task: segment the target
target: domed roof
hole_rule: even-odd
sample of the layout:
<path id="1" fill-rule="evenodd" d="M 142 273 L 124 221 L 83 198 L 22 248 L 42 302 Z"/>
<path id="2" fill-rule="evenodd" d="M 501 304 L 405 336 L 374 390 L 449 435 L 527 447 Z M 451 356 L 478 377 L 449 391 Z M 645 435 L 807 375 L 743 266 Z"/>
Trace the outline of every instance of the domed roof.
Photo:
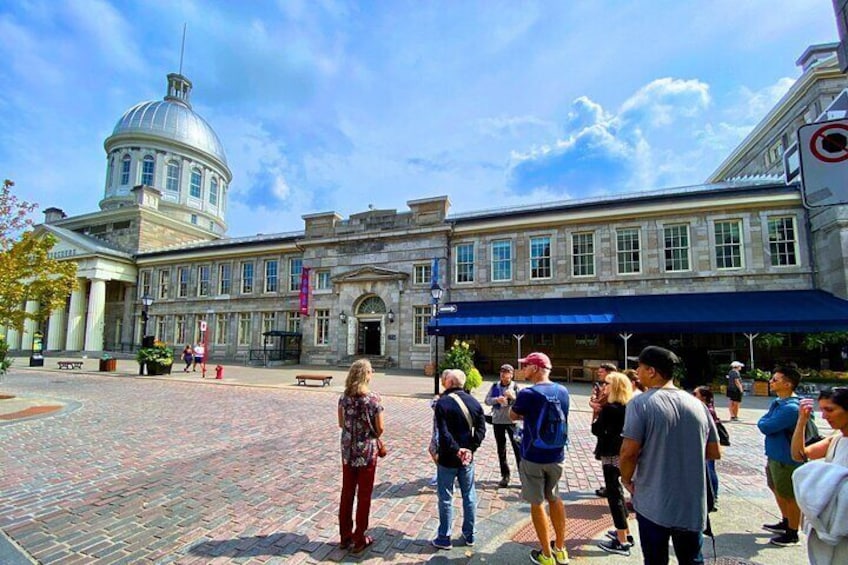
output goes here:
<path id="1" fill-rule="evenodd" d="M 205 120 L 191 109 L 188 99 L 188 93 L 192 84 L 186 79 L 178 75 L 169 75 L 169 92 L 164 100 L 142 102 L 127 110 L 117 123 L 111 136 L 131 134 L 145 134 L 183 143 L 206 153 L 218 159 L 226 166 L 227 162 L 223 146 L 215 132 Z"/>

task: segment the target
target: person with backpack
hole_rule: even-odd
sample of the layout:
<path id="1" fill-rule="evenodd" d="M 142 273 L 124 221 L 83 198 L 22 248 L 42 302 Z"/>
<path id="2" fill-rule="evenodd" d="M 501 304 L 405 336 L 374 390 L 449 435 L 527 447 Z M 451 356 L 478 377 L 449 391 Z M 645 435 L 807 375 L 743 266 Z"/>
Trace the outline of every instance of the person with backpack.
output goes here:
<path id="1" fill-rule="evenodd" d="M 678 562 L 682 565 L 702 564 L 703 533 L 707 524 L 707 494 L 706 459 L 720 459 L 718 433 L 706 406 L 687 392 L 676 387 L 672 379 L 674 367 L 680 361 L 673 352 L 661 347 L 649 346 L 641 351 L 638 358 L 638 377 L 648 390 L 627 402 L 619 462 L 622 484 L 631 494 L 639 528 L 640 542 L 645 565 L 667 565 L 669 561 L 669 539 L 671 539 Z"/>
<path id="2" fill-rule="evenodd" d="M 518 379 L 530 381 L 534 385 L 520 391 L 509 413 L 512 421 L 523 420 L 520 471 L 522 498 L 530 503 L 532 521 L 542 549 L 531 551 L 530 558 L 533 563 L 544 565 L 566 565 L 569 560 L 565 544 L 565 533 L 566 517 L 564 504 L 559 495 L 558 484 L 562 474 L 568 436 L 567 421 L 570 403 L 569 393 L 565 387 L 551 381 L 549 377 L 552 369 L 550 358 L 545 353 L 535 352 L 518 361 L 524 366 L 517 373 Z M 548 529 L 548 517 L 543 504 L 547 501 L 556 540 L 550 540 Z"/>
<path id="3" fill-rule="evenodd" d="M 509 364 L 503 364 L 500 369 L 500 377 L 498 382 L 492 385 L 485 399 L 485 404 L 492 407 L 491 416 L 500 468 L 501 480 L 498 486 L 504 488 L 508 486 L 510 481 L 510 470 L 507 459 L 507 435 L 515 457 L 517 467 L 520 467 L 520 447 L 515 437 L 516 425 L 509 417 L 509 409 L 514 403 L 518 393 L 518 388 L 513 379 L 514 375 L 514 367 Z"/>

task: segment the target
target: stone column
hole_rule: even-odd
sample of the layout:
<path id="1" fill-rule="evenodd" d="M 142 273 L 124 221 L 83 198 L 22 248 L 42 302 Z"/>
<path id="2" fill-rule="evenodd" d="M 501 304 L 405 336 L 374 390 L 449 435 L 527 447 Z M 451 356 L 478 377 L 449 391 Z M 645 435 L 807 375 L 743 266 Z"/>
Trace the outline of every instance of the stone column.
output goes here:
<path id="1" fill-rule="evenodd" d="M 83 317 L 86 279 L 77 279 L 77 288 L 71 294 L 67 324 L 67 328 L 65 346 L 65 350 L 72 351 L 78 351 L 82 350 L 85 330 Z"/>
<path id="2" fill-rule="evenodd" d="M 66 327 L 66 313 L 64 308 L 60 308 L 52 311 L 48 321 L 47 341 L 46 350 L 55 351 L 63 349 L 65 342 L 64 337 L 64 330 Z"/>
<path id="3" fill-rule="evenodd" d="M 34 333 L 38 330 L 38 325 L 36 320 L 31 318 L 25 318 L 23 333 L 21 344 L 21 348 L 28 350 L 30 350 L 32 346 Z M 25 311 L 29 314 L 36 314 L 39 309 L 39 304 L 37 301 L 27 300 L 25 306 Z"/>
<path id="4" fill-rule="evenodd" d="M 103 351 L 104 329 L 105 299 L 106 297 L 106 281 L 102 279 L 92 279 L 89 297 L 84 346 L 84 351 Z"/>
<path id="5" fill-rule="evenodd" d="M 21 347 L 21 337 L 20 332 L 16 329 L 9 327 L 7 330 L 6 338 L 9 351 L 10 350 L 19 350 Z"/>

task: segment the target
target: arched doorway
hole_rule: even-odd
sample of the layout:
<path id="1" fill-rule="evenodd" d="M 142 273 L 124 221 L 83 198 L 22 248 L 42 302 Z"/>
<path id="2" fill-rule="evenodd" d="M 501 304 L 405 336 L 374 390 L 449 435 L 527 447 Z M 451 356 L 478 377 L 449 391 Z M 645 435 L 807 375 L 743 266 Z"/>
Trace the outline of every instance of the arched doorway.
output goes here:
<path id="1" fill-rule="evenodd" d="M 356 355 L 382 355 L 383 347 L 383 323 L 386 312 L 385 302 L 378 296 L 371 295 L 362 299 L 356 309 L 357 328 L 356 345 Z"/>

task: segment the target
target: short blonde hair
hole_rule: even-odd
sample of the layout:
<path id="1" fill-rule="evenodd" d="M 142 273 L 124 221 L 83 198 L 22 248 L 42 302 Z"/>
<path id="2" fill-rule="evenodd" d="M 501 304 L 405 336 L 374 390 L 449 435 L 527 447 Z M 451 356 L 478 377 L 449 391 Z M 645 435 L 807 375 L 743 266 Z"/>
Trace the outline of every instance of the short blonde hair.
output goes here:
<path id="1" fill-rule="evenodd" d="M 633 396 L 633 388 L 630 379 L 624 374 L 616 371 L 607 374 L 605 379 L 609 384 L 609 388 L 607 392 L 607 401 L 611 403 L 619 403 L 625 406 Z"/>

